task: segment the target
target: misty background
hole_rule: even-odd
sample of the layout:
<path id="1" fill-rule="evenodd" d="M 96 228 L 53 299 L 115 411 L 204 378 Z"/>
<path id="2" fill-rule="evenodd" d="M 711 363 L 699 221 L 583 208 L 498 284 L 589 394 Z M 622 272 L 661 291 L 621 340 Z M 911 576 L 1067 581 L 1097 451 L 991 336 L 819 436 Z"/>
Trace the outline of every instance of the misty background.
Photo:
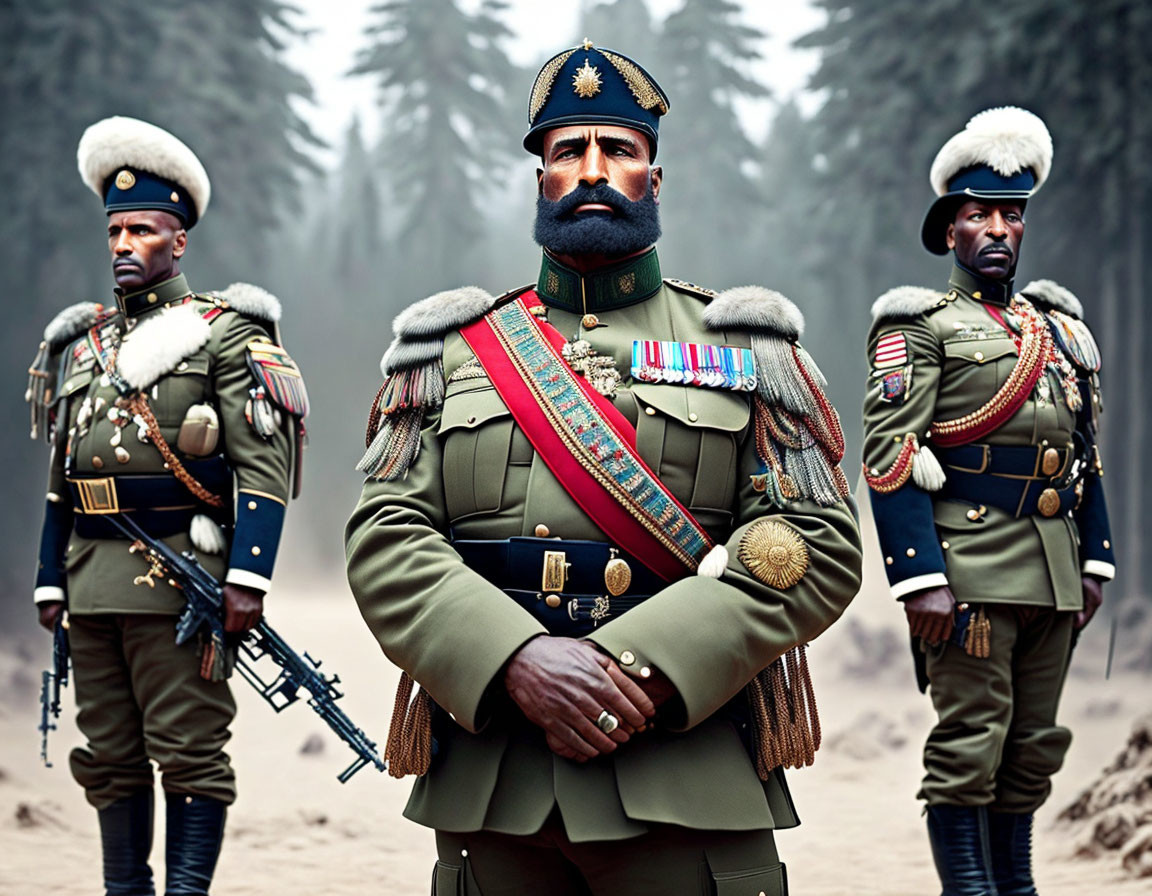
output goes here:
<path id="1" fill-rule="evenodd" d="M 256 283 L 280 296 L 285 344 L 305 373 L 312 404 L 303 496 L 290 510 L 275 578 L 312 587 L 318 600 L 345 600 L 342 530 L 362 483 L 354 470 L 393 315 L 416 299 L 469 283 L 498 293 L 535 280 L 540 252 L 531 240 L 535 163 L 520 147 L 531 81 L 543 60 L 586 37 L 638 59 L 664 87 L 672 105 L 661 126 L 663 273 L 717 289 L 758 282 L 796 300 L 808 319 L 804 341 L 826 373 L 847 437 L 846 472 L 858 478 L 869 306 L 882 291 L 902 283 L 944 288 L 950 263 L 921 249 L 918 228 L 932 197 L 926 173 L 938 147 L 981 108 L 1021 104 L 1046 120 L 1056 144 L 1052 177 L 1030 206 L 1017 285 L 1046 276 L 1079 295 L 1104 354 L 1104 465 L 1121 572 L 1104 605 L 1129 630 L 1147 616 L 1150 562 L 1143 554 L 1143 510 L 1152 505 L 1152 486 L 1144 471 L 1149 404 L 1142 380 L 1148 361 L 1149 153 L 1152 148 L 1152 5 L 1128 0 L 1023 0 L 1010 4 L 923 0 L 739 3 L 726 0 L 586 0 L 562 6 L 524 0 L 408 0 L 281 3 L 276 0 L 101 0 L 11 0 L 0 5 L 0 285 L 8 318 L 3 328 L 4 512 L 0 525 L 0 594 L 8 633 L 26 634 L 34 624 L 31 594 L 48 452 L 27 437 L 26 374 L 48 319 L 74 301 L 112 301 L 103 210 L 76 173 L 75 146 L 85 126 L 114 113 L 144 118 L 174 132 L 200 155 L 213 182 L 212 206 L 193 232 L 183 269 L 196 290 L 219 289 L 238 279 Z"/>

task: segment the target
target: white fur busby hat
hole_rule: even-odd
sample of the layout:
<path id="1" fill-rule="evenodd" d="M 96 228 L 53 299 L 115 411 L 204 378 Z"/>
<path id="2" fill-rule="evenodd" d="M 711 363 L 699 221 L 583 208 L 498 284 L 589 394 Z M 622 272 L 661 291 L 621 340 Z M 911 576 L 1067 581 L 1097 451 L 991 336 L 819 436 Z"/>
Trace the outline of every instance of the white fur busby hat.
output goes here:
<path id="1" fill-rule="evenodd" d="M 922 228 L 922 242 L 929 251 L 943 255 L 948 251 L 945 241 L 946 228 L 959 204 L 973 198 L 1014 201 L 1024 204 L 1044 183 L 1050 171 L 1053 154 L 1052 139 L 1043 121 L 1033 113 L 1017 107 L 1007 106 L 985 110 L 972 117 L 963 130 L 949 139 L 937 154 L 930 171 L 930 183 L 938 197 L 927 213 Z"/>
<path id="2" fill-rule="evenodd" d="M 134 118 L 115 116 L 100 121 L 88 127 L 82 136 L 77 151 L 78 168 L 85 184 L 104 200 L 107 212 L 147 209 L 163 210 L 176 216 L 190 229 L 207 209 L 211 192 L 209 178 L 201 162 L 189 147 L 172 134 L 150 123 Z"/>

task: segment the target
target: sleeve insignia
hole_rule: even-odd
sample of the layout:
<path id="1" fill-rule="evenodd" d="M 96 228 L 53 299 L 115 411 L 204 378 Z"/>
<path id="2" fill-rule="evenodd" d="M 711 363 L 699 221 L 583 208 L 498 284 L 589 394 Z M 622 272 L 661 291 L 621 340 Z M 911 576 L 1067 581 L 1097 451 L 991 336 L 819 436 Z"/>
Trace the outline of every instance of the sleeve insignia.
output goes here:
<path id="1" fill-rule="evenodd" d="M 883 336 L 878 340 L 873 359 L 873 367 L 878 370 L 903 366 L 908 363 L 907 342 L 903 332 L 898 331 Z"/>
<path id="2" fill-rule="evenodd" d="M 883 373 L 880 377 L 880 398 L 883 402 L 895 405 L 900 405 L 906 400 L 910 393 L 913 368 L 911 364 L 899 369 Z"/>
<path id="3" fill-rule="evenodd" d="M 791 527 L 778 521 L 762 519 L 751 524 L 741 538 L 737 552 L 738 558 L 751 574 L 760 581 L 774 588 L 783 590 L 792 587 L 802 579 L 809 567 L 809 553 L 801 536 Z"/>
<path id="4" fill-rule="evenodd" d="M 247 348 L 249 366 L 258 382 L 257 390 L 263 390 L 263 398 L 290 414 L 302 418 L 308 414 L 309 404 L 305 385 L 299 369 L 284 348 L 269 341 L 257 339 L 248 343 Z"/>

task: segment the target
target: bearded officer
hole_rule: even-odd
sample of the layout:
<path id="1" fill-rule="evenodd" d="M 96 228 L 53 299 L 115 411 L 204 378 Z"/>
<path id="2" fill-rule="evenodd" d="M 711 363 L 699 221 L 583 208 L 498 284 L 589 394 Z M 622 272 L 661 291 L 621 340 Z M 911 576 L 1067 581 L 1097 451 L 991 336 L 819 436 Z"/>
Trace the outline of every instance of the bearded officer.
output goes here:
<path id="1" fill-rule="evenodd" d="M 1078 300 L 1067 290 L 1046 279 L 1013 289 L 1027 203 L 1049 174 L 1053 143 L 1041 119 L 1010 106 L 979 113 L 939 151 L 930 173 L 937 196 L 923 223 L 922 242 L 932 253 L 955 255 L 947 292 L 900 286 L 876 300 L 868 350 L 872 370 L 865 405 L 865 469 L 891 590 L 904 606 L 917 650 L 922 689 L 929 683 L 938 721 L 927 740 L 921 798 L 925 800 L 932 849 L 945 894 L 1033 894 L 1030 848 L 1033 813 L 1044 803 L 1071 737 L 1054 719 L 1074 638 L 1101 604 L 1101 584 L 1115 574 L 1097 443 L 1100 356 Z"/>
<path id="2" fill-rule="evenodd" d="M 104 202 L 116 294 L 108 307 L 88 302 L 68 308 L 49 324 L 29 381 L 34 437 L 43 432 L 52 447 L 51 470 L 35 595 L 42 624 L 53 629 L 66 607 L 80 728 L 88 743 L 71 754 L 71 770 L 99 815 L 107 895 L 154 893 L 149 861 L 153 825 L 153 761 L 159 768 L 166 800 L 166 891 L 170 894 L 207 894 L 223 837 L 226 808 L 236 797 L 234 774 L 224 748 L 235 709 L 227 683 L 192 641 L 176 647 L 174 622 L 184 603 L 181 594 L 129 547 L 107 515 L 127 512 L 144 530 L 180 551 L 190 550 L 224 586 L 225 630 L 240 633 L 258 623 L 271 578 L 306 399 L 299 372 L 278 344 L 279 303 L 260 288 L 240 283 L 217 295 L 195 293 L 180 270 L 190 231 L 206 210 L 211 192 L 206 172 L 193 152 L 173 135 L 144 121 L 114 116 L 89 127 L 78 145 L 81 177 Z"/>
<path id="3" fill-rule="evenodd" d="M 363 615 L 388 657 L 404 670 L 387 750 L 392 774 L 419 774 L 405 815 L 438 831 L 434 893 L 711 893 L 735 880 L 749 893 L 787 892 L 772 832 L 798 823 L 781 768 L 810 763 L 820 734 L 802 646 L 836 619 L 856 592 L 862 555 L 839 459 L 843 449 L 839 425 L 813 361 L 797 343 L 803 317 L 787 298 L 757 286 L 716 293 L 663 277 L 655 248 L 662 170 L 653 166 L 667 96 L 637 62 L 587 42 L 555 56 L 541 69 L 531 93 L 526 149 L 541 157 L 535 237 L 544 249 L 537 283 L 495 298 L 474 287 L 437 294 L 407 309 L 394 321 L 396 339 L 382 361 L 385 383 L 372 407 L 363 471 L 369 474 L 346 534 L 349 579 Z"/>

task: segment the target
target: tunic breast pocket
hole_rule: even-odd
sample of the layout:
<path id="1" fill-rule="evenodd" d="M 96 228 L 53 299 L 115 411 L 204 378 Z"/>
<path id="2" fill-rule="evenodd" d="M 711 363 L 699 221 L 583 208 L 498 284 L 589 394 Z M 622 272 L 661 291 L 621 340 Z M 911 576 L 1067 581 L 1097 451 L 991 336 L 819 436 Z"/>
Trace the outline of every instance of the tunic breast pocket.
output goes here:
<path id="1" fill-rule="evenodd" d="M 454 521 L 474 514 L 494 512 L 499 509 L 509 462 L 515 425 L 510 412 L 493 387 L 486 386 L 478 389 L 451 392 L 446 398 L 442 409 L 439 433 L 443 448 L 443 483 L 447 510 L 450 520 Z"/>
<path id="2" fill-rule="evenodd" d="M 631 388 L 641 409 L 637 425 L 637 447 L 642 457 L 681 502 L 694 512 L 698 510 L 713 512 L 725 518 L 731 514 L 738 475 L 737 467 L 741 440 L 749 424 L 751 405 L 749 394 L 671 385 L 636 383 Z"/>
<path id="3" fill-rule="evenodd" d="M 940 405 L 938 412 L 944 416 L 953 416 L 952 411 L 963 413 L 978 407 L 992 397 L 1008 377 L 1017 362 L 1017 352 L 1012 338 L 974 339 L 947 341 L 943 343 L 945 362 Z"/>
<path id="4" fill-rule="evenodd" d="M 208 398 L 209 358 L 205 355 L 191 357 L 181 361 L 167 374 L 157 382 L 150 396 L 153 409 L 161 428 L 180 427 L 190 406 L 204 402 Z"/>

